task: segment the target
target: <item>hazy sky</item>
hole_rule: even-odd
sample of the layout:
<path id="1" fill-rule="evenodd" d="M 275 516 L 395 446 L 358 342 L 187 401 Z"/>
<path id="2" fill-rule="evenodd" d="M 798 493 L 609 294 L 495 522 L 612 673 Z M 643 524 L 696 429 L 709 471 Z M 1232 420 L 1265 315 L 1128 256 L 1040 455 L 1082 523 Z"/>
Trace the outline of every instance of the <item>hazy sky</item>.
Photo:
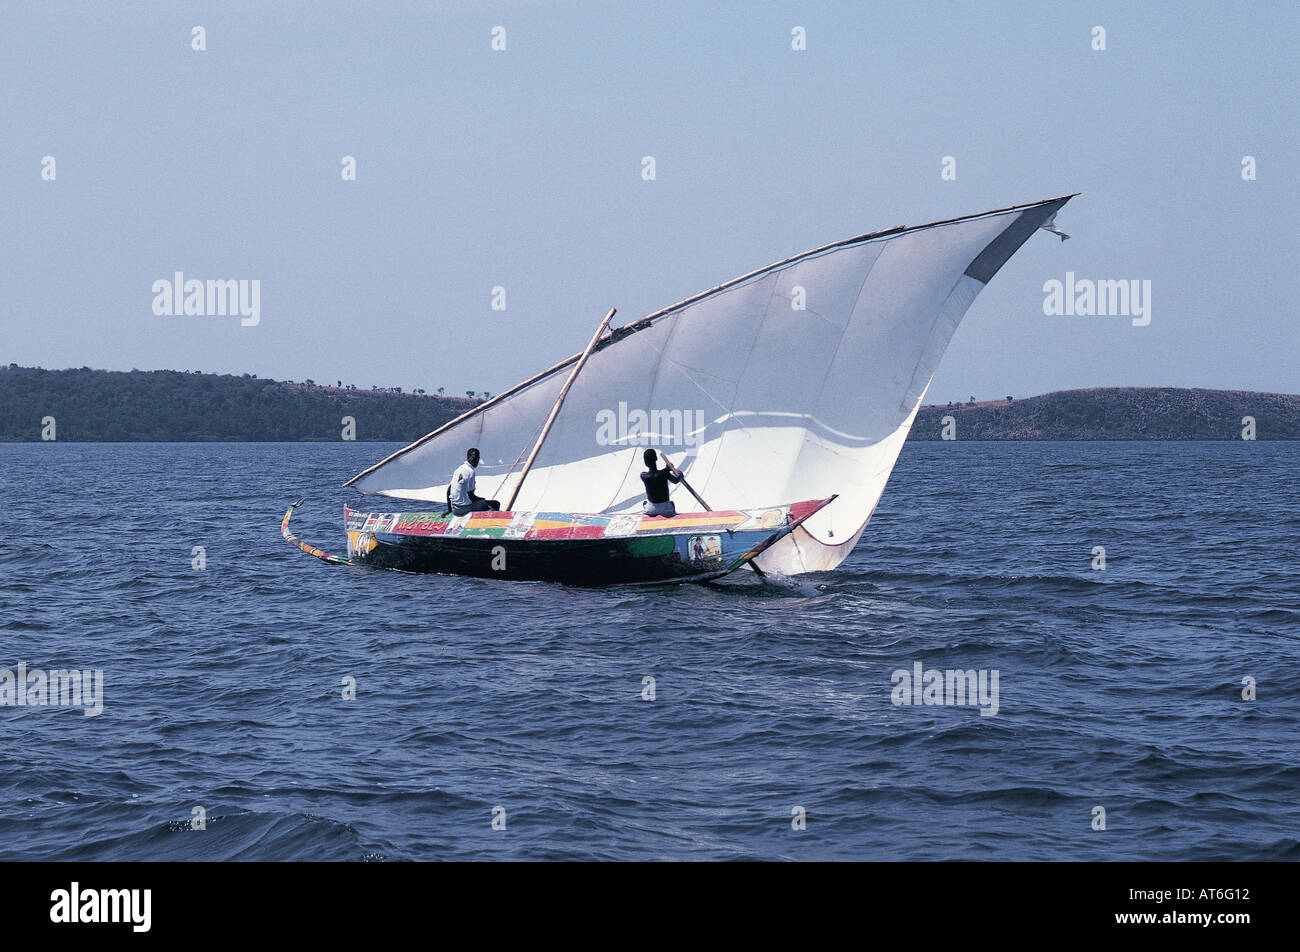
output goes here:
<path id="1" fill-rule="evenodd" d="M 1056 222 L 1072 240 L 1037 232 L 975 302 L 939 369 L 928 402 L 1106 385 L 1167 385 L 1300 392 L 1300 337 L 1297 154 L 1298 3 L 731 3 L 673 2 L 29 4 L 4 2 L 0 14 L 0 361 L 49 367 L 164 368 L 493 393 L 582 348 L 609 306 L 619 325 L 754 268 L 838 238 L 1081 191 Z M 179 270 L 188 278 L 260 280 L 260 324 L 245 328 L 237 317 L 155 316 L 153 283 Z M 1151 319 L 1045 316 L 1043 283 L 1076 277 L 1151 281 Z M 956 158 L 956 181 L 940 180 L 942 157 Z M 341 179 L 342 157 L 356 157 L 356 181 Z M 1257 180 L 1242 181 L 1242 157 L 1255 157 Z M 806 51 L 791 50 L 793 27 L 806 29 Z M 642 180 L 642 157 L 654 156 L 656 180 Z M 205 28 L 206 51 L 192 50 L 194 26 Z M 506 288 L 506 310 L 491 309 L 496 285 Z M 55 157 L 55 181 L 42 180 L 44 156 Z M 1106 50 L 1091 49 L 1096 25 L 1105 27 Z M 505 27 L 505 51 L 491 49 L 495 27 Z"/>

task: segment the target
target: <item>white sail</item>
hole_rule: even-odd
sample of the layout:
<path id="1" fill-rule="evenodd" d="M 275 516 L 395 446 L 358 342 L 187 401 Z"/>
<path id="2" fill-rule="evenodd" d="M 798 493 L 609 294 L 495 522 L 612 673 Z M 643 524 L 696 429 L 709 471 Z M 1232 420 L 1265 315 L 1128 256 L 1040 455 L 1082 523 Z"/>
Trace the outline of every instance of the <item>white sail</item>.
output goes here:
<path id="1" fill-rule="evenodd" d="M 762 567 L 787 574 L 833 568 L 847 556 L 871 517 L 944 350 L 975 296 L 1013 253 L 1073 196 L 1068 196 L 952 220 L 858 236 L 770 265 L 621 328 L 602 341 L 578 377 L 514 505 L 515 510 L 618 513 L 635 511 L 644 497 L 640 476 L 644 447 L 663 449 L 684 472 L 696 491 L 716 509 L 760 507 L 839 494 L 838 499 L 759 560 Z M 442 502 L 452 473 L 473 445 L 483 452 L 476 479 L 478 494 L 505 501 L 516 486 L 521 465 L 568 374 L 575 356 L 487 402 L 355 477 L 348 483 L 364 493 Z M 681 513 L 702 509 L 680 485 L 671 496 Z"/>

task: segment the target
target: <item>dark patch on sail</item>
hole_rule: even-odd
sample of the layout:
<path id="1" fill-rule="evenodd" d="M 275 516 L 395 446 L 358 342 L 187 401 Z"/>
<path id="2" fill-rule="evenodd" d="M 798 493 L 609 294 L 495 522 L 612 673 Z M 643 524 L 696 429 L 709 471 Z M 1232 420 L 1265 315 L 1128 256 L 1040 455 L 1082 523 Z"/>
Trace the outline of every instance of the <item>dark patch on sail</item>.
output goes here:
<path id="1" fill-rule="evenodd" d="M 1046 204 L 1031 208 L 1023 212 L 995 238 L 984 249 L 965 270 L 965 274 L 985 284 L 995 275 L 1006 262 L 1048 218 L 1062 207 L 1069 198 L 1064 198 Z"/>

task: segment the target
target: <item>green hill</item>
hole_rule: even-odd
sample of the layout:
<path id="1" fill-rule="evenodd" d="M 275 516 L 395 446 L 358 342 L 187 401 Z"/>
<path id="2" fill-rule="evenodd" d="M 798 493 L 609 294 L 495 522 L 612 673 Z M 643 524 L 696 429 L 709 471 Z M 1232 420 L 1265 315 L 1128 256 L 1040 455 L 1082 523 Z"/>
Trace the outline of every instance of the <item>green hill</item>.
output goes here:
<path id="1" fill-rule="evenodd" d="M 1242 440 L 1243 418 L 1254 417 L 1257 440 L 1300 440 L 1300 395 L 1198 389 L 1125 387 L 1062 391 L 1022 399 L 923 407 L 919 410 L 909 437 L 914 440 L 941 440 L 945 417 L 952 416 L 958 440 Z"/>
<path id="2" fill-rule="evenodd" d="M 338 441 L 341 437 L 344 416 L 354 418 L 356 441 L 409 441 L 436 428 L 480 402 L 474 399 L 299 384 L 242 376 L 166 371 L 43 370 L 12 365 L 0 368 L 0 441 L 40 441 L 44 417 L 55 418 L 57 440 L 73 442 L 128 441 L 222 442 L 227 441 Z"/>
<path id="3" fill-rule="evenodd" d="M 357 441 L 408 441 L 439 427 L 480 402 L 475 399 L 275 381 L 255 377 L 168 371 L 49 370 L 11 365 L 0 368 L 0 442 L 40 441 L 44 417 L 55 417 L 58 440 L 76 442 L 119 441 L 339 441 L 346 417 L 353 417 Z M 1300 395 L 1170 388 L 1103 388 L 1056 392 L 1023 399 L 920 408 L 909 439 L 941 440 L 945 417 L 952 416 L 958 440 L 1241 440 L 1244 417 L 1253 417 L 1259 440 L 1300 440 Z"/>

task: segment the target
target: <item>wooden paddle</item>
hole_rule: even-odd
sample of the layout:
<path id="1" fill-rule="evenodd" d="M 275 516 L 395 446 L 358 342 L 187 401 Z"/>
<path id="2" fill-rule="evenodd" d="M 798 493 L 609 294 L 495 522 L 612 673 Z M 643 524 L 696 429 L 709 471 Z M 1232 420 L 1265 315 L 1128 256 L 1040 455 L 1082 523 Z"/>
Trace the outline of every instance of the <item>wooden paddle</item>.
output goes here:
<path id="1" fill-rule="evenodd" d="M 714 511 L 710 505 L 699 495 L 685 478 L 681 471 L 676 467 L 661 449 L 658 453 L 671 473 L 679 477 L 681 483 L 704 509 L 710 512 Z"/>

